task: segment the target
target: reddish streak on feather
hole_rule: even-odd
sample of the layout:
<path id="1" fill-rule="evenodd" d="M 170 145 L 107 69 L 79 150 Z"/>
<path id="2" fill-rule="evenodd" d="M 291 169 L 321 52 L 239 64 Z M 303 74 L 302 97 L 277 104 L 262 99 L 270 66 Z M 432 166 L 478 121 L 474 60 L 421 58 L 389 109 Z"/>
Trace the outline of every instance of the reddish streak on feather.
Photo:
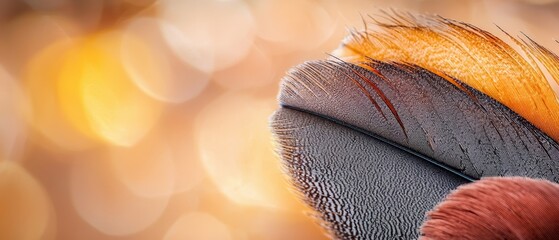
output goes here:
<path id="1" fill-rule="evenodd" d="M 559 234 L 559 184 L 553 183 L 546 180 L 540 180 L 521 177 L 492 177 L 483 179 L 473 183 L 461 186 L 446 197 L 446 199 L 427 214 L 427 220 L 421 228 L 421 240 L 449 239 L 508 239 L 512 240 L 519 239 L 556 239 Z"/>
<path id="2" fill-rule="evenodd" d="M 366 94 L 368 98 L 375 107 L 380 113 L 385 120 L 387 120 L 387 119 L 382 110 L 378 104 L 373 98 L 371 94 L 367 91 L 363 85 L 356 80 L 352 78 L 346 74 L 346 76 L 352 80 L 362 91 L 362 92 Z"/>
<path id="3" fill-rule="evenodd" d="M 433 73 L 446 80 L 467 94 L 473 101 L 478 102 L 480 101 L 474 96 L 472 92 L 467 89 L 460 84 L 453 78 L 451 77 L 447 74 L 436 69 L 426 68 L 425 69 Z M 378 75 L 382 79 L 386 81 L 384 82 L 388 82 L 385 76 L 379 71 L 369 64 L 364 64 L 360 67 L 363 67 L 372 72 Z M 378 61 L 365 55 L 363 52 L 348 45 L 343 44 L 345 45 L 342 46 L 354 52 L 359 55 L 371 60 L 372 61 Z M 342 61 L 344 61 L 339 58 L 334 56 L 334 57 Z"/>
<path id="4" fill-rule="evenodd" d="M 472 25 L 436 16 L 417 16 L 409 14 L 401 14 L 396 12 L 391 14 L 385 12 L 385 22 L 373 18 L 373 24 L 381 29 L 351 33 L 352 38 L 347 38 L 335 54 L 353 63 L 360 64 L 363 60 L 371 57 L 381 61 L 391 60 L 399 62 L 408 61 L 421 66 L 429 70 L 438 69 L 448 74 L 494 98 L 522 116 L 559 142 L 559 132 L 556 127 L 559 120 L 559 106 L 556 99 L 558 95 L 550 86 L 540 64 L 559 84 L 559 57 L 543 47 L 531 44 L 532 40 L 528 37 L 528 43 L 522 43 L 505 32 L 507 36 L 523 50 L 519 52 L 497 37 L 486 31 Z M 464 63 L 449 65 L 444 58 L 421 58 L 422 54 L 438 55 L 446 53 L 451 58 L 460 60 Z M 477 72 L 468 70 L 468 64 L 474 64 Z M 502 70 L 511 71 L 511 77 L 506 77 Z M 446 44 L 453 44 L 457 48 L 445 49 Z M 538 112 L 530 111 L 534 107 L 540 109 Z M 530 94 L 530 90 L 539 94 Z M 412 49 L 416 49 L 419 53 L 415 53 Z M 439 40 L 441 45 L 436 45 Z M 416 47 L 415 41 L 419 41 Z M 513 66 L 517 69 L 509 68 Z"/>
<path id="5" fill-rule="evenodd" d="M 359 87 L 362 92 L 367 96 L 370 101 L 375 107 L 380 114 L 381 114 L 385 121 L 386 120 L 387 122 L 387 119 L 384 113 L 378 104 L 373 98 L 369 91 L 366 90 L 364 86 L 348 74 L 342 71 L 343 74 L 350 79 L 351 79 L 354 84 Z M 340 67 L 344 68 L 343 67 L 343 64 L 347 64 L 351 65 L 351 64 L 344 61 L 339 58 L 332 55 L 330 55 L 334 58 L 340 61 Z M 352 69 L 353 72 L 357 74 L 355 70 Z"/>
<path id="6" fill-rule="evenodd" d="M 407 141 L 408 137 L 404 125 L 395 108 L 391 102 L 377 85 L 368 78 L 364 76 L 352 68 L 350 67 L 351 70 L 363 80 L 367 82 L 375 91 L 383 101 L 396 119 L 402 130 Z M 372 72 L 376 74 L 383 79 L 386 80 L 386 79 L 378 70 L 374 69 Z"/>

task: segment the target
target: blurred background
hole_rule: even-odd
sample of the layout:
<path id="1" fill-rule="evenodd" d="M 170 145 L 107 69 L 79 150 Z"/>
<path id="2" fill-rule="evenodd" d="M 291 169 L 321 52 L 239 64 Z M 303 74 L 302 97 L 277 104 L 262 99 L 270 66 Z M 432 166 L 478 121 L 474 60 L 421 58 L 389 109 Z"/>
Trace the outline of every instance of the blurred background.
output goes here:
<path id="1" fill-rule="evenodd" d="M 500 35 L 495 23 L 515 36 L 523 32 L 555 52 L 558 45 L 553 38 L 558 36 L 559 4 L 552 0 L 510 1 L 453 1 L 274 0 L 1 0 L 0 5 L 0 239 L 205 239 L 228 240 L 277 239 L 327 239 L 309 211 L 289 188 L 274 150 L 267 120 L 275 108 L 279 81 L 289 68 L 306 60 L 326 58 L 326 53 L 336 48 L 349 29 L 363 29 L 363 18 L 389 8 L 421 13 L 433 13 L 474 24 Z"/>

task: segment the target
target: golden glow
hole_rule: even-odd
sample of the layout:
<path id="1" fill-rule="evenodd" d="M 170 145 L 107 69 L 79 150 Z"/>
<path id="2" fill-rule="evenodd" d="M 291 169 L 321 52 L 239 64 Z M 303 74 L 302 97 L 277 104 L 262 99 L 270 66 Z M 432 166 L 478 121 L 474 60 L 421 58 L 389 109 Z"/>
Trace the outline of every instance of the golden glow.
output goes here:
<path id="1" fill-rule="evenodd" d="M 115 32 L 111 32 L 94 36 L 90 39 L 84 39 L 56 43 L 47 48 L 30 63 L 28 70 L 28 86 L 33 103 L 36 107 L 30 119 L 41 132 L 58 145 L 70 149 L 82 149 L 91 144 L 91 140 L 97 140 L 101 139 L 115 145 L 130 146 L 140 140 L 151 128 L 156 122 L 161 111 L 161 105 L 144 94 L 133 84 L 119 61 L 119 48 L 122 35 Z"/>
<path id="2" fill-rule="evenodd" d="M 75 48 L 75 43 L 71 41 L 62 41 L 52 45 L 37 54 L 30 62 L 27 67 L 26 86 L 27 93 L 30 98 L 33 110 L 27 117 L 28 121 L 46 138 L 57 146 L 67 150 L 83 150 L 93 145 L 91 139 L 81 133 L 71 122 L 58 95 L 58 79 L 62 68 L 61 63 L 67 62 L 67 53 L 73 48 Z M 75 101 L 70 101 L 65 104 L 70 104 L 75 103 Z"/>
<path id="3" fill-rule="evenodd" d="M 66 106 L 65 111 L 76 126 L 88 135 L 92 130 L 96 135 L 110 143 L 121 146 L 132 146 L 146 134 L 156 122 L 161 111 L 161 105 L 147 96 L 134 85 L 120 61 L 120 48 L 123 35 L 119 32 L 106 32 L 85 40 L 76 51 L 65 63 L 59 86 L 61 102 Z"/>

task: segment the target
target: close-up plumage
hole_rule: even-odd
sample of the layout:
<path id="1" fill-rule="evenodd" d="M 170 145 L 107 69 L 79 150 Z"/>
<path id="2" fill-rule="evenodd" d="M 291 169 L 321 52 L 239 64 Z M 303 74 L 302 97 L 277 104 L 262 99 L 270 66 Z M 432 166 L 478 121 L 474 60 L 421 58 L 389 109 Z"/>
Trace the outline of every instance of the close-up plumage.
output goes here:
<path id="1" fill-rule="evenodd" d="M 467 239 L 539 240 L 559 239 L 559 60 L 556 24 L 559 20 L 559 0 L 86 0 L 0 0 L 0 240 L 320 240 Z"/>
<path id="2" fill-rule="evenodd" d="M 559 200 L 559 184 L 539 179 L 533 179 L 522 177 L 490 177 L 478 181 L 474 183 L 461 186 L 452 192 L 437 206 L 427 214 L 427 220 L 421 227 L 422 239 L 551 239 L 555 239 L 559 234 L 557 223 L 559 219 L 559 209 L 556 204 Z"/>
<path id="3" fill-rule="evenodd" d="M 478 186 L 484 177 L 520 176 L 559 183 L 559 145 L 556 141 L 558 129 L 554 119 L 558 116 L 558 99 L 549 82 L 559 79 L 554 71 L 559 64 L 559 57 L 528 38 L 521 40 L 509 36 L 517 50 L 490 33 L 468 24 L 436 16 L 394 12 L 371 18 L 363 31 L 352 32 L 327 60 L 306 62 L 292 69 L 282 81 L 279 97 L 280 109 L 273 115 L 272 124 L 281 158 L 292 183 L 334 239 L 411 239 L 420 236 L 419 227 L 425 219 L 425 214 L 453 190 L 469 183 Z M 551 186 L 538 194 L 515 189 L 513 181 L 498 181 L 501 194 L 483 198 L 482 187 L 456 193 L 450 197 L 456 206 L 469 204 L 473 213 L 469 220 L 479 225 L 463 224 L 472 233 L 458 227 L 441 226 L 440 220 L 458 225 L 460 218 L 452 213 L 440 214 L 452 204 L 445 202 L 430 216 L 431 220 L 426 225 L 424 239 L 555 239 L 559 230 L 557 184 L 545 183 Z M 486 216 L 497 210 L 494 203 L 513 208 L 516 212 L 490 218 Z M 552 204 L 543 211 L 537 210 L 534 198 Z M 535 230 L 520 231 L 521 223 L 536 225 Z M 525 190 L 544 182 L 523 181 Z M 506 193 L 516 196 L 516 203 L 508 203 Z M 516 221 L 508 218 L 517 218 L 518 223 L 508 224 L 502 221 Z M 479 210 L 473 207 L 485 204 L 489 206 Z M 437 234 L 438 228 L 444 228 L 445 234 Z M 550 217 L 535 217 L 548 212 Z M 552 79 L 546 78 L 545 71 Z"/>

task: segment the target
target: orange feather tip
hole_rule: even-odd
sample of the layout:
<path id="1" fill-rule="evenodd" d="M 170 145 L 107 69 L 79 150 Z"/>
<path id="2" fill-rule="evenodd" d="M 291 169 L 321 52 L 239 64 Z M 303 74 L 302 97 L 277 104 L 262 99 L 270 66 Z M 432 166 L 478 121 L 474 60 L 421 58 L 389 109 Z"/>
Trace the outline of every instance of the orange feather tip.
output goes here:
<path id="1" fill-rule="evenodd" d="M 469 24 L 437 16 L 418 15 L 406 13 L 392 12 L 375 18 L 371 17 L 372 21 L 363 31 L 352 32 L 333 53 L 336 58 L 365 67 L 372 59 L 380 61 L 407 63 L 419 66 L 442 76 L 450 76 L 446 79 L 457 79 L 497 100 L 523 117 L 557 141 L 559 136 L 559 96 L 550 85 L 550 81 L 559 81 L 559 57 L 527 37 L 528 41 L 519 41 L 506 33 L 521 50 L 520 52 L 491 33 Z"/>

